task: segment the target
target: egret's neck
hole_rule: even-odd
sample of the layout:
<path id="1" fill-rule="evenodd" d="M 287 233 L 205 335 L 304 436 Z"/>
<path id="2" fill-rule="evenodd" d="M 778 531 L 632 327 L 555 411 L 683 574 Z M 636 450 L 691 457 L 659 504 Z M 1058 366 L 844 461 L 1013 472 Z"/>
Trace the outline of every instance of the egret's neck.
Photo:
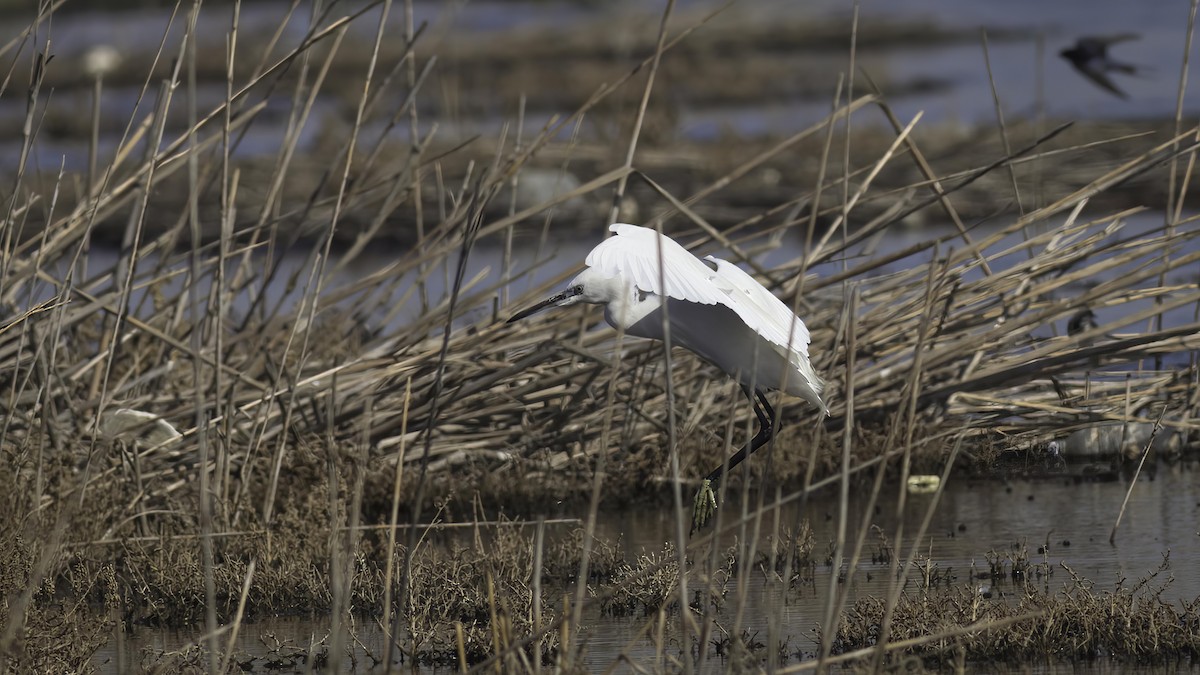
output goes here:
<path id="1" fill-rule="evenodd" d="M 625 292 L 615 296 L 605 305 L 605 320 L 614 327 L 635 336 L 661 339 L 661 327 L 658 320 L 652 321 L 643 321 L 660 309 L 662 304 L 661 297 L 654 294 L 641 292 L 630 284 Z"/>
<path id="2" fill-rule="evenodd" d="M 657 337 L 649 335 L 643 335 L 636 329 L 630 328 L 661 307 L 661 299 L 656 295 L 639 291 L 629 279 L 620 276 L 608 277 L 595 268 L 587 268 L 571 282 L 571 286 L 578 286 L 583 289 L 578 297 L 579 301 L 603 305 L 605 309 L 605 319 L 612 327 L 643 337 Z"/>

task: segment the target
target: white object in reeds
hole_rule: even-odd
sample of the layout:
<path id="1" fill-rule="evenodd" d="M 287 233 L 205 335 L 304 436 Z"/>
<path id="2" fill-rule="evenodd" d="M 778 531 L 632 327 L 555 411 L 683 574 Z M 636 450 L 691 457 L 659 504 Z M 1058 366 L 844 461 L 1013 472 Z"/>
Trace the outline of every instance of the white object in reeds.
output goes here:
<path id="1" fill-rule="evenodd" d="M 752 403 L 760 429 L 750 442 L 707 475 L 696 498 L 693 526 L 703 525 L 717 505 L 711 485 L 770 439 L 777 419 L 763 392 L 774 388 L 804 399 L 828 415 L 828 408 L 821 397 L 825 382 L 817 375 L 808 357 L 809 331 L 791 309 L 746 272 L 730 262 L 711 256 L 699 259 L 670 238 L 646 227 L 617 223 L 608 228 L 616 234 L 595 247 L 586 257 L 587 268 L 571 281 L 567 289 L 510 317 L 510 323 L 549 307 L 564 307 L 582 302 L 603 305 L 607 323 L 631 336 L 662 340 L 685 347 L 737 379 Z"/>
<path id="2" fill-rule="evenodd" d="M 101 417 L 100 430 L 106 438 L 128 441 L 140 441 L 150 446 L 156 446 L 176 441 L 182 436 L 173 426 L 156 414 L 127 408 L 121 408 L 104 412 Z"/>

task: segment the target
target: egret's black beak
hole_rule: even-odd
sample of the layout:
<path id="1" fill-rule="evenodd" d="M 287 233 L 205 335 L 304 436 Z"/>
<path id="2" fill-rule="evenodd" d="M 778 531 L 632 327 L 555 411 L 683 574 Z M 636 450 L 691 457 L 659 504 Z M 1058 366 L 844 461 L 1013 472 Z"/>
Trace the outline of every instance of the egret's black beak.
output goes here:
<path id="1" fill-rule="evenodd" d="M 528 317 L 548 307 L 559 305 L 568 299 L 580 293 L 578 288 L 573 287 L 551 297 L 513 315 L 506 323 L 511 323 Z"/>

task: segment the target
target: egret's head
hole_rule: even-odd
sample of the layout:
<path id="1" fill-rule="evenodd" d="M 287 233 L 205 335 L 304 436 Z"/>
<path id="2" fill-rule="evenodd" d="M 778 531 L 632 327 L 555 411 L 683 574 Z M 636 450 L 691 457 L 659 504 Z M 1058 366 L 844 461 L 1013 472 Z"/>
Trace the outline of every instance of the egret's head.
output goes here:
<path id="1" fill-rule="evenodd" d="M 508 321 L 509 323 L 522 319 L 549 307 L 563 307 L 583 302 L 595 304 L 606 304 L 614 300 L 622 291 L 620 280 L 606 277 L 595 268 L 587 268 L 573 279 L 564 291 L 515 314 Z"/>
<path id="2" fill-rule="evenodd" d="M 568 289 L 577 289 L 577 297 L 576 302 L 585 302 L 593 304 L 607 304 L 616 300 L 629 292 L 629 283 L 618 277 L 608 277 L 600 269 L 593 267 L 588 267 L 572 280 Z"/>

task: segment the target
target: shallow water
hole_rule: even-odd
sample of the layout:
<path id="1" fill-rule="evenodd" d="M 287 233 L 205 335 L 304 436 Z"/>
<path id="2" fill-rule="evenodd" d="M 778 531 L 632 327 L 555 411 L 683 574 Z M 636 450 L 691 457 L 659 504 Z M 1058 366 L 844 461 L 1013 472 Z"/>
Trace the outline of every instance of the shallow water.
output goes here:
<path id="1" fill-rule="evenodd" d="M 1108 540 L 1130 483 L 1128 477 L 1112 473 L 1109 480 L 1078 481 L 1053 471 L 1036 480 L 950 478 L 924 537 L 918 542 L 920 553 L 952 576 L 951 585 L 992 586 L 992 603 L 1020 591 L 1013 580 L 972 580 L 970 571 L 987 572 L 986 553 L 1027 548 L 1031 563 L 1046 563 L 1052 574 L 1027 581 L 1054 592 L 1071 581 L 1063 564 L 1094 583 L 1095 592 L 1110 590 L 1122 579 L 1128 587 L 1157 570 L 1169 553 L 1169 565 L 1150 584 L 1168 604 L 1200 597 L 1200 541 L 1196 529 L 1200 507 L 1200 476 L 1192 465 L 1149 466 L 1135 484 L 1113 545 Z M 818 561 L 814 582 L 783 594 L 757 570 L 748 571 L 742 626 L 769 645 L 786 639 L 788 651 L 811 654 L 817 647 L 814 631 L 826 611 L 832 568 Z M 622 651 L 636 663 L 655 663 L 654 643 L 637 635 L 648 619 L 602 617 L 594 606 L 585 615 L 586 664 L 597 671 L 612 664 Z M 666 508 L 604 513 L 598 533 L 603 539 L 621 538 L 627 558 L 657 552 L 675 536 L 675 515 Z M 234 650 L 266 659 L 276 638 L 302 650 L 328 633 L 327 621 L 306 619 L 268 619 L 243 626 Z M 179 649 L 200 638 L 201 632 L 138 628 L 124 640 L 123 664 L 138 663 L 144 656 Z M 903 522 L 909 545 L 933 498 L 910 494 L 904 515 L 895 515 L 896 486 L 891 485 L 881 494 L 879 511 L 871 520 L 893 541 L 897 525 Z M 838 506 L 835 487 L 815 492 L 805 510 L 814 532 L 816 557 L 820 557 L 836 536 Z M 888 592 L 887 564 L 870 561 L 878 539 L 869 533 L 861 562 L 849 587 L 848 603 L 864 595 L 880 596 Z M 358 631 L 357 670 L 367 670 L 373 661 L 366 653 L 383 654 L 382 634 L 377 627 L 363 626 Z M 1114 672 L 1126 670 L 1118 664 L 1101 661 L 1084 666 L 1043 666 L 1049 672 Z M 724 607 L 714 618 L 723 628 L 732 628 L 739 599 L 734 580 Z M 866 497 L 856 490 L 850 502 L 847 532 L 858 532 Z M 114 642 L 95 656 L 100 672 L 117 672 L 117 650 Z M 780 527 L 794 527 L 802 516 L 797 506 L 785 507 Z M 704 672 L 722 672 L 721 659 L 710 657 Z M 918 574 L 909 572 L 906 590 L 916 591 Z M 1028 672 L 1025 667 L 991 672 Z M 738 506 L 732 502 L 725 507 L 731 513 Z M 773 523 L 763 522 L 764 533 Z"/>
<path id="2" fill-rule="evenodd" d="M 1129 484 L 1127 480 L 1080 482 L 1053 473 L 1039 480 L 950 479 L 925 536 L 919 543 L 919 553 L 953 575 L 953 584 L 992 585 L 990 580 L 971 581 L 972 572 L 988 572 L 985 556 L 990 550 L 1002 553 L 1027 548 L 1031 563 L 1047 563 L 1053 573 L 1039 582 L 1052 591 L 1070 582 L 1063 563 L 1094 583 L 1097 591 L 1112 589 L 1121 578 L 1129 585 L 1156 570 L 1169 552 L 1171 564 L 1168 572 L 1159 575 L 1155 585 L 1166 586 L 1160 597 L 1168 603 L 1200 597 L 1200 569 L 1194 562 L 1200 550 L 1196 527 L 1200 504 L 1200 475 L 1187 466 L 1162 466 L 1137 481 L 1113 545 L 1108 540 Z M 745 627 L 766 638 L 772 613 L 780 619 L 778 639 L 788 639 L 789 648 L 810 652 L 817 648 L 811 628 L 821 622 L 828 599 L 830 567 L 818 564 L 813 586 L 781 599 L 774 585 L 765 584 L 763 574 L 751 573 Z M 674 529 L 672 513 L 632 512 L 606 519 L 600 530 L 611 537 L 623 533 L 629 551 L 658 550 Z M 909 540 L 922 522 L 932 497 L 911 494 L 903 518 L 895 515 L 896 490 L 894 485 L 880 497 L 880 511 L 871 520 L 894 542 L 896 527 L 902 521 Z M 878 540 L 868 534 L 848 599 L 887 594 L 887 564 L 870 562 Z M 838 505 L 832 488 L 813 499 L 807 510 L 819 556 L 836 537 Z M 625 644 L 624 634 L 641 623 L 613 621 L 615 631 L 595 630 L 592 655 L 597 665 Z M 852 538 L 861 524 L 865 495 L 856 489 L 850 502 L 848 531 Z M 1003 594 L 1017 591 L 1011 581 L 995 582 L 993 602 L 1002 601 Z M 799 522 L 799 508 L 785 509 L 784 528 Z M 654 652 L 651 646 L 632 651 L 648 659 Z M 910 572 L 908 590 L 916 590 L 916 575 Z M 717 621 L 731 619 L 724 612 Z"/>
<path id="3" fill-rule="evenodd" d="M 974 37 L 976 30 L 1016 31 L 1015 39 L 993 40 L 989 46 L 991 77 L 1007 119 L 1038 114 L 1070 119 L 1168 118 L 1174 114 L 1184 53 L 1187 3 L 1134 3 L 1111 0 L 1044 3 L 1033 0 L 999 3 L 923 0 L 902 3 L 870 0 L 861 3 L 860 26 L 901 20 L 925 21 L 963 33 L 963 40 L 953 44 L 916 44 L 858 54 L 857 67 L 886 82 L 898 93 L 889 98 L 899 119 L 908 120 L 921 111 L 925 123 L 993 124 L 996 106 L 980 41 Z M 657 20 L 644 4 L 626 1 L 609 3 L 504 2 L 414 2 L 414 22 L 429 25 L 424 44 L 436 46 L 444 33 L 475 34 L 480 41 L 502 32 L 539 26 L 564 32 L 598 30 L 616 32 L 614 19 L 642 16 Z M 56 15 L 50 35 L 59 60 L 52 68 L 78 69 L 78 61 L 90 47 L 103 44 L 142 58 L 164 37 L 168 45 L 178 44 L 184 22 L 179 15 L 171 22 L 168 8 L 114 12 L 81 12 Z M 827 96 L 732 108 L 720 104 L 687 106 L 679 111 L 679 137 L 697 141 L 727 133 L 746 135 L 791 133 L 825 118 L 833 90 Z M 1073 70 L 1057 53 L 1081 36 L 1136 33 L 1141 39 L 1116 45 L 1112 57 L 1141 67 L 1138 76 L 1114 76 L 1129 98 L 1123 100 L 1097 87 Z M 289 2 L 249 2 L 241 11 L 239 29 L 243 41 L 264 40 L 283 23 L 283 43 L 292 45 L 303 36 L 312 17 L 304 8 L 288 17 Z M 484 92 L 481 107 L 437 119 L 441 138 L 464 139 L 479 133 L 495 135 L 516 113 L 502 107 L 501 98 Z M 809 16 L 849 15 L 851 4 L 835 0 L 804 4 L 781 0 L 756 0 L 726 8 L 726 16 L 794 19 Z M 122 122 L 100 137 L 101 159 L 109 156 L 126 120 L 151 112 L 154 92 L 138 104 L 139 86 L 111 85 L 105 91 L 101 119 Z M 33 160 L 46 171 L 64 162 L 69 171 L 87 167 L 86 139 L 61 140 L 47 137 L 35 144 Z M 286 115 L 264 114 L 238 146 L 240 155 L 274 155 L 287 123 Z M 91 87 L 56 92 L 49 105 L 71 115 L 90 108 Z M 229 30 L 231 12 L 219 5 L 200 13 L 199 34 L 223 37 Z M 349 27 L 363 41 L 372 39 L 380 16 L 377 8 Z M 0 99 L 0 118 L 19 119 L 26 113 L 23 95 Z M 567 110 L 530 110 L 525 131 L 536 134 L 549 118 Z M 12 164 L 20 155 L 20 137 L 0 140 L 0 157 Z M 708 12 L 726 3 L 701 0 L 681 4 L 678 14 Z M 318 98 L 315 119 L 336 116 L 343 105 Z M 298 146 L 303 153 L 316 147 L 318 123 L 312 122 Z M 224 86 L 202 89 L 202 109 L 224 97 Z M 1200 104 L 1200 91 L 1190 86 L 1183 101 L 1185 112 Z M 391 12 L 387 25 L 397 34 L 403 31 L 403 11 Z M 830 54 L 810 55 L 798 44 L 795 58 L 829 61 Z M 361 4 L 340 2 L 331 16 L 350 14 Z M 882 115 L 859 116 L 856 124 L 886 125 Z M 6 40 L 25 27 L 14 19 L 0 35 Z M 829 69 L 847 70 L 838 54 Z M 407 124 L 394 130 L 397 140 L 408 135 Z M 372 134 L 362 135 L 364 145 L 377 142 Z M 422 133 L 430 132 L 428 116 Z"/>

